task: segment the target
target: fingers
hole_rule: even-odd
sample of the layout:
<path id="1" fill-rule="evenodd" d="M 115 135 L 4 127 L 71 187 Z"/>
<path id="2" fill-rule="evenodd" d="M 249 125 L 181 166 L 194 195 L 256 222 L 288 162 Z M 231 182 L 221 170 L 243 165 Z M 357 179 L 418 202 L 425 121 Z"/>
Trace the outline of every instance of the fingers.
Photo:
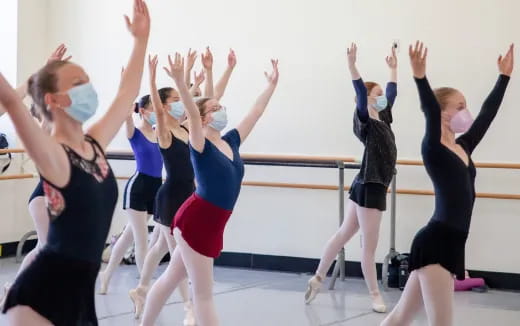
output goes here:
<path id="1" fill-rule="evenodd" d="M 145 1 L 141 1 L 142 3 L 143 11 L 143 15 L 148 18 L 150 17 L 149 12 L 147 5 Z"/>
<path id="2" fill-rule="evenodd" d="M 427 57 L 428 52 L 428 48 L 427 47 L 424 49 L 424 53 L 422 57 L 421 58 L 422 61 L 425 61 Z"/>
<path id="3" fill-rule="evenodd" d="M 128 29 L 130 30 L 131 28 L 131 22 L 128 16 L 126 15 L 124 15 L 125 22 Z"/>

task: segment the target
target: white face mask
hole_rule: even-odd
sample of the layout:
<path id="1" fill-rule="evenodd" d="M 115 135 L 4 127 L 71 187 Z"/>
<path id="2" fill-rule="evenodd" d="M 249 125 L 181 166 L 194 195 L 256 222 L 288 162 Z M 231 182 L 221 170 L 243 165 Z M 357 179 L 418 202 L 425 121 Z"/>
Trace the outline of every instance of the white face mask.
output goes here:
<path id="1" fill-rule="evenodd" d="M 70 99 L 71 105 L 64 110 L 68 115 L 78 122 L 83 123 L 93 116 L 96 112 L 98 105 L 98 99 L 97 94 L 91 83 L 87 83 L 71 88 L 67 93 Z"/>
<path id="2" fill-rule="evenodd" d="M 174 102 L 170 103 L 170 110 L 169 112 L 171 116 L 177 120 L 179 120 L 184 116 L 185 110 L 183 103 L 180 101 L 176 101 L 178 102 Z"/>
<path id="3" fill-rule="evenodd" d="M 228 119 L 226 111 L 224 107 L 223 107 L 218 111 L 216 111 L 211 114 L 213 119 L 209 126 L 214 129 L 218 131 L 222 131 L 227 125 L 228 121 Z"/>

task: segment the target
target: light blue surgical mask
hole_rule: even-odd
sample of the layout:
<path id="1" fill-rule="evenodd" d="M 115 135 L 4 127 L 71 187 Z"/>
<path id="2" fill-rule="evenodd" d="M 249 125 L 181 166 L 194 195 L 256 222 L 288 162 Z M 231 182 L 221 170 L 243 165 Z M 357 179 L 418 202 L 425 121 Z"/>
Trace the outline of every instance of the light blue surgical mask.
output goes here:
<path id="1" fill-rule="evenodd" d="M 93 116 L 96 112 L 97 108 L 99 104 L 97 94 L 91 83 L 87 83 L 71 88 L 67 93 L 71 101 L 71 104 L 65 111 L 68 115 L 78 122 L 83 123 Z"/>
<path id="2" fill-rule="evenodd" d="M 376 102 L 371 106 L 378 112 L 380 112 L 387 108 L 388 102 L 388 101 L 385 95 L 381 95 L 381 96 L 376 97 Z"/>
<path id="3" fill-rule="evenodd" d="M 178 102 L 174 102 L 170 103 L 170 110 L 169 112 L 171 116 L 177 120 L 179 120 L 184 116 L 185 110 L 183 103 L 180 101 L 176 101 Z"/>
<path id="4" fill-rule="evenodd" d="M 212 113 L 212 117 L 213 119 L 209 126 L 214 129 L 218 131 L 222 131 L 227 125 L 228 121 L 226 110 L 223 106 L 221 109 Z"/>
<path id="5" fill-rule="evenodd" d="M 157 121 L 156 113 L 155 112 L 151 112 L 148 116 L 148 118 L 146 118 L 146 120 L 149 124 L 153 126 L 154 125 L 156 125 Z"/>

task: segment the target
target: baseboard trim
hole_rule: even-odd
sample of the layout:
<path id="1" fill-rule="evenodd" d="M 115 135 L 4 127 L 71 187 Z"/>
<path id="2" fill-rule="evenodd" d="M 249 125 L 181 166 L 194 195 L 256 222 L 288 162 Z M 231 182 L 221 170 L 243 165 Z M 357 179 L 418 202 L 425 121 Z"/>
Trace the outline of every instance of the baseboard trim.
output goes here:
<path id="1" fill-rule="evenodd" d="M 11 256 L 15 256 L 16 254 L 17 247 L 19 242 L 8 242 L 10 243 L 6 243 L 0 244 L 1 248 L 0 254 L 0 258 L 10 257 Z M 35 247 L 37 243 L 37 239 L 28 239 L 24 244 L 22 251 L 23 254 L 27 253 Z"/>
<path id="2" fill-rule="evenodd" d="M 220 257 L 215 260 L 215 265 L 229 267 L 246 268 L 251 269 L 300 273 L 314 273 L 319 263 L 319 259 L 314 259 L 294 257 L 241 253 L 229 252 L 223 252 Z M 469 272 L 472 277 L 480 277 L 485 279 L 487 285 L 494 289 L 511 290 L 520 291 L 520 274 L 470 270 Z M 351 277 L 362 278 L 361 262 L 345 261 L 345 272 L 347 277 Z M 379 279 L 381 276 L 382 264 L 376 264 Z M 328 271 L 330 276 L 334 266 Z"/>
<path id="3" fill-rule="evenodd" d="M 224 252 L 214 261 L 217 266 L 252 269 L 259 270 L 274 271 L 296 273 L 314 273 L 319 264 L 319 260 L 315 259 L 296 257 L 267 255 L 246 253 L 228 252 Z M 471 270 L 469 272 L 472 277 L 477 277 L 484 278 L 488 286 L 497 289 L 520 291 L 520 274 Z M 345 267 L 346 277 L 362 278 L 361 262 L 345 261 Z M 0 245 L 2 249 L 0 257 L 2 258 L 15 256 L 18 242 L 8 242 Z M 30 239 L 24 244 L 23 253 L 27 253 L 35 247 L 37 243 L 37 239 Z M 376 264 L 379 279 L 381 275 L 382 264 Z M 329 269 L 329 276 L 332 272 L 334 265 Z M 162 261 L 167 261 L 167 258 Z"/>

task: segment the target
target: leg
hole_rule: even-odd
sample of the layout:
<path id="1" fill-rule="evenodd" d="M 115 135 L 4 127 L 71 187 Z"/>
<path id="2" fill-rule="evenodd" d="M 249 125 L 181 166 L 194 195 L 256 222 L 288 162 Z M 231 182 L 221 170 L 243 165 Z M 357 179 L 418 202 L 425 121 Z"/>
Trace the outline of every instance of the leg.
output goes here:
<path id="1" fill-rule="evenodd" d="M 349 204 L 347 207 L 347 213 L 342 224 L 335 234 L 329 239 L 327 243 L 314 277 L 309 280 L 309 285 L 305 295 L 305 301 L 308 305 L 315 298 L 321 288 L 321 284 L 338 253 L 345 244 L 356 234 L 359 229 L 359 225 L 356 210 L 356 206 L 353 201 L 349 200 Z"/>
<path id="2" fill-rule="evenodd" d="M 193 250 L 184 239 L 179 229 L 175 229 L 175 237 L 183 259 L 189 277 L 192 283 L 193 293 L 193 300 L 196 319 L 198 324 L 202 326 L 218 326 L 219 324 L 213 298 L 213 259 L 202 255 Z"/>
<path id="3" fill-rule="evenodd" d="M 29 212 L 33 219 L 37 234 L 38 240 L 37 246 L 26 255 L 22 262 L 19 270 L 17 276 L 32 262 L 38 253 L 41 248 L 46 244 L 49 226 L 49 218 L 45 202 L 45 197 L 40 196 L 33 199 L 29 204 Z"/>
<path id="4" fill-rule="evenodd" d="M 154 325 L 155 321 L 164 305 L 179 283 L 186 279 L 187 274 L 181 253 L 179 249 L 172 246 L 169 247 L 172 251 L 171 255 L 172 257 L 166 270 L 154 284 L 151 289 L 147 297 L 143 315 L 142 326 Z M 164 236 L 165 233 L 171 237 L 169 228 L 161 225 L 161 232 Z"/>
<path id="5" fill-rule="evenodd" d="M 423 301 L 422 297 L 421 288 L 417 271 L 413 271 L 410 275 L 402 295 L 399 301 L 392 311 L 381 324 L 381 326 L 407 326 L 412 324 L 415 315 L 419 312 L 423 305 Z"/>
<path id="6" fill-rule="evenodd" d="M 99 294 L 106 294 L 111 277 L 114 271 L 120 264 L 123 258 L 126 251 L 131 245 L 133 240 L 133 236 L 132 231 L 128 224 L 127 224 L 123 232 L 114 245 L 110 257 L 109 262 L 106 267 L 104 271 L 100 273 L 100 285 Z"/>
<path id="7" fill-rule="evenodd" d="M 363 274 L 372 299 L 372 306 L 374 311 L 383 313 L 386 312 L 386 307 L 380 293 L 377 278 L 377 272 L 375 262 L 375 252 L 378 244 L 379 234 L 382 213 L 379 209 L 366 208 L 356 205 L 358 220 L 362 234 L 362 258 L 361 262 Z"/>
<path id="8" fill-rule="evenodd" d="M 328 241 L 316 272 L 317 275 L 324 279 L 329 269 L 341 248 L 356 234 L 359 229 L 359 225 L 355 208 L 357 206 L 353 201 L 349 200 L 349 204 L 347 209 L 347 213 L 342 224 L 336 233 Z"/>
<path id="9" fill-rule="evenodd" d="M 12 326 L 24 326 L 29 325 L 34 326 L 52 326 L 53 324 L 48 320 L 36 312 L 28 306 L 17 306 L 12 308 L 7 312 L 7 316 L 8 324 Z"/>
<path id="10" fill-rule="evenodd" d="M 158 240 L 161 233 L 160 234 L 160 229 L 157 223 L 154 223 L 153 231 L 149 242 L 148 247 L 151 248 L 155 245 L 156 241 Z"/>
<path id="11" fill-rule="evenodd" d="M 429 265 L 418 270 L 418 274 L 426 311 L 429 323 L 432 326 L 451 326 L 453 323 L 453 309 L 454 281 L 452 276 L 449 271 L 438 265 Z"/>
<path id="12" fill-rule="evenodd" d="M 154 245 L 150 249 L 146 255 L 138 287 L 148 288 L 154 273 L 163 257 L 167 254 L 169 249 L 166 238 L 163 234 L 159 233 Z M 160 230 L 156 225 L 155 229 Z"/>
<path id="13" fill-rule="evenodd" d="M 143 212 L 128 208 L 126 211 L 129 217 L 129 223 L 131 227 L 133 235 L 135 246 L 135 251 L 136 263 L 139 273 L 141 273 L 144 261 L 146 255 L 148 242 L 147 239 L 148 235 L 147 220 L 148 215 L 147 212 Z"/>

